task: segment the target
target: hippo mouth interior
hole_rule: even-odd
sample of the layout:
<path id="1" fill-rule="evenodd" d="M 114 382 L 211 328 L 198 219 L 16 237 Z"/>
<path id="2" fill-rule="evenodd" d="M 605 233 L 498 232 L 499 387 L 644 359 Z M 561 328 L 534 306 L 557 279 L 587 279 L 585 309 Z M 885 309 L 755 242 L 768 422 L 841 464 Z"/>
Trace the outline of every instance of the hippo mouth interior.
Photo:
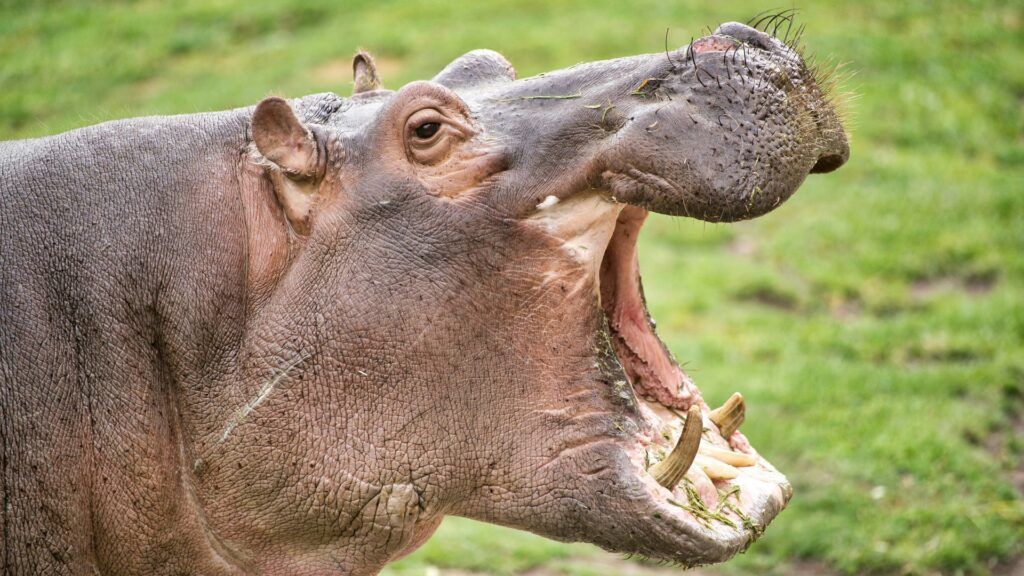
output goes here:
<path id="1" fill-rule="evenodd" d="M 691 549 L 683 563 L 698 564 L 724 560 L 752 543 L 788 501 L 792 491 L 787 479 L 758 454 L 736 428 L 742 423 L 745 408 L 738 393 L 719 410 L 710 410 L 695 385 L 678 365 L 656 334 L 645 303 L 640 278 L 637 248 L 639 232 L 648 214 L 646 209 L 626 204 L 619 212 L 599 268 L 599 296 L 614 351 L 631 386 L 640 411 L 651 428 L 639 435 L 639 442 L 631 456 L 637 473 L 655 505 L 651 514 L 654 520 L 667 520 L 684 531 L 687 541 L 700 542 L 698 558 Z M 685 441 L 685 420 L 699 414 L 699 443 L 695 442 L 693 429 Z"/>

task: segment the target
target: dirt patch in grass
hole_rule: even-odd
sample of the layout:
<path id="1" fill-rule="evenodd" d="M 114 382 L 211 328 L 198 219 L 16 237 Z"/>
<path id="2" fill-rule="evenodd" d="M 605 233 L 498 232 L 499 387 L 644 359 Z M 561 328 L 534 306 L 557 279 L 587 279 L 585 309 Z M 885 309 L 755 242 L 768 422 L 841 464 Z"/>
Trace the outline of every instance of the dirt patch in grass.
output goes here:
<path id="1" fill-rule="evenodd" d="M 1018 456 L 1018 462 L 1016 468 L 1012 471 L 1010 476 L 1011 482 L 1023 499 L 1024 497 L 1024 457 Z M 1013 424 L 1011 434 L 1017 438 L 1024 438 L 1024 414 L 1018 414 Z"/>
<path id="2" fill-rule="evenodd" d="M 917 280 L 911 284 L 911 294 L 918 301 L 927 300 L 939 294 L 961 291 L 974 296 L 982 296 L 989 293 L 996 285 L 998 281 L 998 273 L 993 270 L 971 273 L 961 276 L 942 276 Z"/>
<path id="3" fill-rule="evenodd" d="M 1017 576 L 1024 575 L 1024 555 L 1015 559 L 997 564 L 992 571 L 993 576 Z"/>
<path id="4" fill-rule="evenodd" d="M 1024 448 L 1014 442 L 1024 439 L 1024 375 L 1018 375 L 1023 380 L 1019 384 L 1006 386 L 1003 390 L 1002 407 L 1008 418 L 1008 423 L 992 432 L 985 438 L 983 443 L 987 451 L 1000 461 L 1016 463 L 1010 473 L 1010 480 L 1020 496 L 1024 499 L 1024 452 Z"/>
<path id="5" fill-rule="evenodd" d="M 1012 441 L 1024 439 L 1024 375 L 1018 375 L 1022 382 L 1016 386 L 1007 386 L 1003 391 L 1003 407 L 1009 418 L 1009 424 L 993 432 L 984 440 L 984 446 L 997 460 L 1014 462 L 1009 471 L 1009 480 L 1021 498 L 1024 499 L 1024 456 L 1019 445 L 1015 446 Z M 993 569 L 992 573 L 997 576 L 1013 576 L 1024 575 L 1024 553 L 997 564 Z"/>
<path id="6" fill-rule="evenodd" d="M 832 317 L 842 322 L 851 322 L 861 316 L 863 308 L 863 304 L 858 299 L 850 298 L 841 298 L 837 297 L 829 301 L 829 311 Z"/>
<path id="7" fill-rule="evenodd" d="M 998 273 L 992 270 L 975 273 L 967 275 L 964 279 L 964 286 L 967 291 L 974 295 L 984 295 L 991 291 L 995 286 L 998 280 Z"/>
<path id="8" fill-rule="evenodd" d="M 757 245 L 752 238 L 740 236 L 733 240 L 728 246 L 728 250 L 731 254 L 742 257 L 753 257 L 757 252 Z"/>
<path id="9" fill-rule="evenodd" d="M 760 285 L 743 288 L 737 292 L 736 298 L 741 301 L 751 302 L 775 309 L 790 312 L 798 311 L 799 303 L 798 299 L 795 295 L 772 286 Z"/>

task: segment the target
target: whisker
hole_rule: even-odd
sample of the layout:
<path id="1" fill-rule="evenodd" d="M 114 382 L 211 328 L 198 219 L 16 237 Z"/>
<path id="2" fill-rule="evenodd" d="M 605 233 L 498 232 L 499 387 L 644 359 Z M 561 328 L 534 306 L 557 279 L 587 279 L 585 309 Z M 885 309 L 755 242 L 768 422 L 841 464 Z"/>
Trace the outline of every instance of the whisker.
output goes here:
<path id="1" fill-rule="evenodd" d="M 754 23 L 749 25 L 753 28 L 758 29 L 762 22 L 769 20 L 777 16 L 777 12 L 776 14 L 769 14 L 762 17 Z"/>
<path id="2" fill-rule="evenodd" d="M 668 47 L 669 32 L 669 28 L 667 26 L 664 38 L 664 48 L 666 57 L 670 65 L 670 68 L 673 72 L 676 68 L 676 65 L 671 58 Z"/>
<path id="3" fill-rule="evenodd" d="M 746 25 L 756 28 L 756 24 L 751 24 L 754 20 L 759 18 L 770 12 L 775 8 L 769 8 L 758 13 L 754 15 L 754 16 L 747 20 Z"/>
<path id="4" fill-rule="evenodd" d="M 774 27 L 772 31 L 772 36 L 776 36 L 779 28 L 783 22 L 788 21 L 791 23 L 797 12 L 797 9 L 793 8 L 783 12 L 779 14 L 779 18 L 775 23 Z"/>
<path id="5" fill-rule="evenodd" d="M 688 47 L 688 54 L 694 67 L 694 75 L 696 79 L 700 82 L 702 86 L 707 87 L 703 80 L 700 77 L 701 68 L 697 65 L 694 54 L 693 47 L 694 40 L 691 36 L 691 41 Z"/>
<path id="6" fill-rule="evenodd" d="M 790 45 L 791 49 L 799 53 L 801 50 L 800 45 L 805 29 L 806 24 L 801 24 L 798 28 L 791 44 Z"/>

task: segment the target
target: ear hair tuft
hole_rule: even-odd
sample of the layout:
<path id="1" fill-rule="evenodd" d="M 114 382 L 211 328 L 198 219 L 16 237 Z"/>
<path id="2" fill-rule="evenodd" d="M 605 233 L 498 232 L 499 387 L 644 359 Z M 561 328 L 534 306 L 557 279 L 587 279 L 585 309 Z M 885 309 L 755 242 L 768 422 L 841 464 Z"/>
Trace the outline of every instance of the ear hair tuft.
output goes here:
<path id="1" fill-rule="evenodd" d="M 367 51 L 359 50 L 353 58 L 353 75 L 354 81 L 353 94 L 357 94 L 380 89 L 382 84 L 377 72 L 375 63 L 371 55 Z"/>

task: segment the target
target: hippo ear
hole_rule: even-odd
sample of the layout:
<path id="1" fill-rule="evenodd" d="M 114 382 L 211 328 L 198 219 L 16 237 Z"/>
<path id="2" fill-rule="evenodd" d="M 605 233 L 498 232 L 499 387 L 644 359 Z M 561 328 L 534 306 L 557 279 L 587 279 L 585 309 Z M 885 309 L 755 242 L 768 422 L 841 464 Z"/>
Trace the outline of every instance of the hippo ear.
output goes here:
<path id="1" fill-rule="evenodd" d="M 312 177 L 316 170 L 317 148 L 313 135 L 299 120 L 289 104 L 281 98 L 272 97 L 262 100 L 257 106 L 252 117 L 252 137 L 257 148 L 262 155 L 291 177 L 306 178 Z"/>
<path id="2" fill-rule="evenodd" d="M 477 49 L 470 52 L 453 61 L 434 77 L 433 81 L 451 89 L 464 88 L 498 82 L 512 81 L 516 79 L 516 71 L 510 62 L 502 55 L 492 50 Z"/>
<path id="3" fill-rule="evenodd" d="M 308 227 L 308 221 L 316 196 L 320 161 L 315 134 L 301 123 L 288 103 L 281 98 L 271 97 L 263 100 L 257 105 L 252 118 L 252 137 L 258 152 L 278 169 L 271 172 L 276 196 L 294 230 L 304 234 Z"/>
<path id="4" fill-rule="evenodd" d="M 353 94 L 381 89 L 382 84 L 377 74 L 375 62 L 369 53 L 360 50 L 353 58 L 353 75 L 354 79 Z"/>

